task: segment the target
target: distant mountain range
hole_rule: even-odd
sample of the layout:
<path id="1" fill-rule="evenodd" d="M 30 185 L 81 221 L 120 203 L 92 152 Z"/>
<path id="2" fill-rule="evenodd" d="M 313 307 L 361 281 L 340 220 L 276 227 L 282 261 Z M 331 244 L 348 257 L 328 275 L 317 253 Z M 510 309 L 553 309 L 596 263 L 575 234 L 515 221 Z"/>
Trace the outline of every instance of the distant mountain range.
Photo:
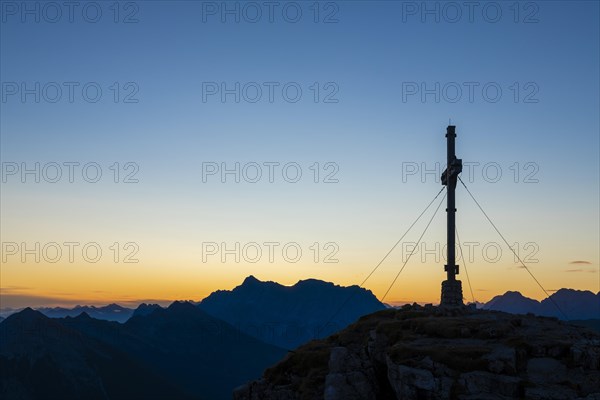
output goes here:
<path id="1" fill-rule="evenodd" d="M 290 287 L 271 282 L 263 282 L 249 276 L 242 284 L 231 291 L 217 291 L 200 303 L 176 302 L 165 308 L 155 304 L 141 304 L 135 311 L 113 304 L 103 307 L 43 308 L 38 311 L 27 308 L 11 315 L 0 324 L 0 398 L 5 399 L 155 399 L 230 399 L 234 388 L 260 376 L 264 369 L 282 359 L 289 349 L 316 337 L 324 337 L 348 325 L 363 315 L 386 308 L 370 291 L 356 287 L 343 287 L 317 280 L 301 281 Z"/>
<path id="2" fill-rule="evenodd" d="M 537 315 L 555 317 L 561 319 L 578 320 L 600 319 L 600 291 L 597 295 L 589 291 L 584 291 L 569 289 L 560 289 L 547 298 L 540 302 L 536 300 L 525 297 L 520 292 L 510 291 L 502 295 L 496 296 L 482 307 L 483 309 L 501 311 L 517 314 L 522 314 L 531 313 Z"/>
<path id="3" fill-rule="evenodd" d="M 360 317 L 387 308 L 370 291 L 357 286 L 343 287 L 315 279 L 302 280 L 292 286 L 286 286 L 273 282 L 263 282 L 250 275 L 242 284 L 230 291 L 216 291 L 199 303 L 198 307 L 215 317 L 224 320 L 244 332 L 263 341 L 288 349 L 292 349 L 314 338 L 322 338 L 342 329 L 354 322 Z"/>
<path id="4" fill-rule="evenodd" d="M 241 332 L 230 325 L 207 314 L 191 303 L 175 302 L 166 309 L 157 308 L 149 314 L 134 316 L 123 324 L 91 318 L 86 312 L 74 317 L 50 319 L 39 312 L 28 308 L 7 318 L 0 326 L 0 397 L 4 399 L 50 399 L 229 399 L 233 389 L 251 379 L 259 377 L 263 370 L 283 357 L 287 351 L 260 341 Z"/>
<path id="5" fill-rule="evenodd" d="M 82 306 L 78 305 L 71 309 L 59 307 L 51 308 L 43 307 L 36 310 L 49 317 L 54 318 L 75 317 L 85 312 L 86 313 L 93 318 L 111 321 L 121 322 L 125 322 L 132 316 L 134 311 L 133 309 L 124 307 L 114 303 L 102 307 L 88 306 Z"/>
<path id="6" fill-rule="evenodd" d="M 59 319 L 51 319 L 38 312 L 28 308 L 9 317 L 0 324 L 0 397 L 4 399 L 63 399 L 67 400 L 88 399 L 97 400 L 110 398 L 119 399 L 192 399 L 161 376 L 127 354 L 105 343 L 95 340 L 75 329 L 66 325 Z"/>
<path id="7" fill-rule="evenodd" d="M 361 316 L 389 306 L 379 302 L 371 292 L 356 286 L 342 287 L 323 281 L 312 279 L 300 281 L 293 286 L 284 286 L 274 282 L 263 282 L 250 275 L 242 284 L 231 291 L 217 291 L 198 303 L 199 307 L 215 317 L 225 320 L 239 329 L 266 342 L 287 348 L 294 347 L 315 336 L 315 332 L 321 337 L 344 327 Z M 554 303 L 559 307 L 570 320 L 600 319 L 600 293 L 570 289 L 560 289 L 541 302 L 524 296 L 516 291 L 509 291 L 501 295 L 496 296 L 487 303 L 476 303 L 477 308 L 520 314 L 530 313 L 564 319 Z M 142 303 L 135 309 L 124 307 L 114 303 L 102 307 L 88 306 L 77 306 L 73 308 L 45 307 L 35 309 L 50 318 L 76 317 L 84 312 L 93 318 L 123 323 L 135 315 L 146 315 L 161 307 L 160 305 Z M 340 305 L 349 294 L 353 296 L 339 315 L 330 322 L 330 327 L 322 327 L 335 312 L 335 308 Z M 8 316 L 21 310 L 2 309 L 0 322 Z"/>
<path id="8" fill-rule="evenodd" d="M 263 282 L 250 275 L 242 284 L 231 291 L 219 290 L 198 303 L 199 307 L 211 315 L 224 320 L 255 337 L 278 346 L 287 347 L 303 343 L 303 337 L 312 338 L 315 331 L 323 331 L 323 335 L 341 329 L 361 316 L 389 306 L 379 302 L 371 292 L 356 286 L 342 287 L 323 281 L 312 279 L 301 281 L 290 287 L 273 282 Z M 543 316 L 551 316 L 564 319 L 554 303 L 556 303 L 569 319 L 579 320 L 592 319 L 600 319 L 600 293 L 570 289 L 559 289 L 547 299 L 539 301 L 526 297 L 516 291 L 509 291 L 502 295 L 496 296 L 487 303 L 476 303 L 478 308 L 521 314 L 531 313 Z M 111 321 L 124 322 L 135 315 L 146 315 L 162 307 L 157 304 L 142 303 L 135 309 L 124 307 L 114 303 L 101 307 L 77 305 L 73 308 L 53 307 L 44 307 L 35 309 L 50 318 L 75 317 L 85 312 L 92 318 Z M 324 328 L 318 324 L 324 324 L 326 319 L 334 314 L 336 305 L 341 305 L 348 294 L 353 295 L 342 311 L 329 323 L 334 326 Z M 0 322 L 8 316 L 22 310 L 3 309 Z"/>
<path id="9" fill-rule="evenodd" d="M 166 308 L 156 304 L 142 304 L 135 310 L 114 304 L 103 307 L 79 306 L 72 309 L 60 308 L 23 309 L 0 322 L 0 398 L 33 400 L 50 398 L 73 399 L 229 399 L 234 388 L 260 376 L 264 369 L 282 359 L 288 351 L 314 338 L 323 338 L 343 329 L 363 316 L 386 308 L 371 292 L 357 286 L 345 287 L 313 279 L 300 281 L 292 286 L 284 286 L 274 282 L 263 282 L 251 276 L 233 290 L 216 291 L 199 303 L 175 302 Z M 514 291 L 495 297 L 481 308 L 522 314 L 531 313 L 562 318 L 554 303 L 571 319 L 596 329 L 600 318 L 600 294 L 569 289 L 562 289 L 540 302 L 527 298 Z"/>

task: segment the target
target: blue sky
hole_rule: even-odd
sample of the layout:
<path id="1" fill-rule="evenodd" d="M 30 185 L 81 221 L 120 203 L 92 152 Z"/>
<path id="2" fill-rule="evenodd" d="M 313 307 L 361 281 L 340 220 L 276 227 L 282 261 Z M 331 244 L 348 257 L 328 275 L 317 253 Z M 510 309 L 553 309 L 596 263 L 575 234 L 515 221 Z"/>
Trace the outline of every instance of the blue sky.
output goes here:
<path id="1" fill-rule="evenodd" d="M 599 5 L 592 1 L 552 1 L 521 3 L 503 2 L 479 2 L 470 23 L 464 7 L 456 23 L 444 2 L 426 3 L 441 10 L 439 23 L 429 13 L 422 21 L 421 2 L 321 1 L 316 24 L 313 2 L 281 2 L 269 23 L 263 2 L 257 2 L 264 14 L 257 23 L 248 22 L 245 3 L 227 2 L 241 11 L 239 24 L 231 14 L 221 21 L 221 2 L 144 1 L 119 4 L 119 22 L 115 24 L 113 2 L 93 3 L 103 11 L 98 23 L 89 23 L 76 8 L 73 23 L 65 16 L 52 24 L 43 10 L 38 23 L 28 14 L 22 22 L 21 3 L 2 2 L 1 61 L 2 96 L 1 153 L 2 163 L 98 162 L 104 178 L 94 185 L 84 181 L 32 184 L 10 175 L 2 185 L 2 241 L 41 242 L 73 240 L 140 243 L 140 266 L 30 266 L 11 259 L 2 268 L 2 287 L 22 287 L 26 294 L 61 297 L 60 292 L 84 299 L 91 289 L 104 290 L 115 299 L 126 296 L 202 297 L 214 289 L 232 287 L 248 274 L 289 283 L 312 276 L 345 284 L 359 283 L 441 187 L 430 174 L 424 181 L 412 175 L 403 183 L 402 172 L 409 162 L 430 168 L 445 158 L 444 130 L 450 118 L 457 127 L 457 153 L 465 161 L 499 166 L 503 177 L 493 184 L 477 170 L 470 188 L 512 241 L 538 243 L 540 263 L 533 270 L 550 289 L 562 286 L 598 291 L 599 171 Z M 340 263 L 333 265 L 318 263 L 202 263 L 199 257 L 202 242 L 271 241 L 304 243 L 338 243 Z M 202 182 L 202 162 L 299 164 L 303 179 L 292 185 L 279 176 L 274 183 L 222 182 L 214 176 Z M 539 298 L 539 290 L 508 258 L 499 265 L 476 259 L 472 269 L 483 298 L 514 287 Z M 416 262 L 392 294 L 393 299 L 435 300 L 443 270 L 442 264 Z M 458 223 L 463 240 L 499 241 L 465 193 L 458 192 Z M 218 94 L 202 96 L 206 82 L 231 87 L 275 82 L 274 101 L 269 103 L 266 90 L 256 103 L 228 95 L 223 103 Z M 6 91 L 24 82 L 29 87 L 78 82 L 70 103 L 65 90 L 56 104 L 47 100 L 55 92 L 41 93 L 40 103 Z M 139 184 L 114 184 L 109 165 L 135 162 Z M 368 287 L 381 296 L 399 267 L 398 260 L 391 260 Z M 96 104 L 84 100 L 80 89 L 89 82 L 102 89 L 102 96 Z M 299 102 L 286 101 L 280 88 L 290 83 L 303 90 Z M 439 214 L 427 240 L 443 242 L 444 218 Z M 336 163 L 338 183 L 321 183 L 326 162 Z M 434 95 L 406 94 L 406 88 L 433 88 L 440 84 L 439 103 Z M 482 87 L 500 88 L 502 93 L 497 102 L 486 100 Z M 298 23 L 288 22 L 280 10 L 303 10 Z M 588 262 L 581 273 L 566 272 L 575 259 Z M 523 183 L 525 174 L 534 170 L 538 183 Z M 313 183 L 313 163 L 319 162 L 320 183 Z M 120 274 L 142 283 L 128 287 Z M 496 23 L 489 20 L 497 8 L 503 13 Z M 473 101 L 469 101 L 466 87 L 475 86 Z M 115 81 L 119 88 L 119 102 L 113 102 Z M 122 102 L 135 88 L 134 103 Z M 130 12 L 138 23 L 122 23 Z M 454 103 L 456 85 L 464 90 Z M 315 82 L 319 88 L 318 102 L 314 102 Z M 326 14 L 338 22 L 323 23 Z M 202 14 L 214 6 L 218 14 Z M 172 283 L 168 290 L 160 284 L 166 280 Z M 520 173 L 515 184 L 515 162 Z"/>

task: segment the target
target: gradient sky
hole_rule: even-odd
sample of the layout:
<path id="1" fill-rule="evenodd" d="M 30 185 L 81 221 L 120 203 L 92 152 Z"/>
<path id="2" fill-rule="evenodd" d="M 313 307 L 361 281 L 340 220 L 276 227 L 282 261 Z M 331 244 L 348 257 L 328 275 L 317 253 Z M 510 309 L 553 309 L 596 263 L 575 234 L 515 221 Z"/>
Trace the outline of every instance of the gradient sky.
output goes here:
<path id="1" fill-rule="evenodd" d="M 240 22 L 231 14 L 221 15 L 222 2 L 148 1 L 120 3 L 117 24 L 113 1 L 93 3 L 103 12 L 97 23 L 88 22 L 77 7 L 70 23 L 66 8 L 54 24 L 55 12 L 36 2 L 41 18 L 21 13 L 21 2 L 2 2 L 1 47 L 1 156 L 4 174 L 13 166 L 71 162 L 99 164 L 103 175 L 97 184 L 84 181 L 79 167 L 71 184 L 64 166 L 62 180 L 34 182 L 33 176 L 6 175 L 1 190 L 3 260 L 0 273 L 1 307 L 203 298 L 216 289 L 231 289 L 249 275 L 286 284 L 314 277 L 343 285 L 360 284 L 441 188 L 433 173 L 420 178 L 421 167 L 432 169 L 445 158 L 445 130 L 450 118 L 457 127 L 457 154 L 465 162 L 479 163 L 474 175 L 462 177 L 508 241 L 518 243 L 522 257 L 536 251 L 529 268 L 549 291 L 563 287 L 599 291 L 599 89 L 600 13 L 597 1 L 561 1 L 477 3 L 471 22 L 466 7 L 459 18 L 443 1 L 426 3 L 440 15 L 422 14 L 421 2 L 361 1 L 320 2 L 316 17 L 314 2 L 280 2 L 270 20 L 262 1 L 262 17 L 253 24 L 254 10 L 232 1 L 227 7 L 240 7 Z M 539 300 L 545 295 L 515 259 L 460 185 L 457 194 L 457 225 L 461 241 L 477 243 L 467 265 L 475 299 L 483 301 L 512 289 Z M 438 302 L 444 262 L 431 255 L 423 259 L 419 252 L 409 262 L 385 301 Z M 98 263 L 86 262 L 78 249 L 72 263 L 65 253 L 57 263 L 9 254 L 10 242 L 34 248 L 36 241 L 42 246 L 51 242 L 98 243 L 104 254 Z M 278 82 L 272 103 L 266 93 L 254 103 L 228 95 L 223 103 L 218 95 L 202 96 L 207 81 L 227 85 Z M 210 255 L 203 263 L 203 242 L 260 244 L 264 255 L 258 263 Z M 203 183 L 203 162 L 264 166 L 262 179 L 255 183 L 210 175 Z M 381 298 L 403 263 L 403 246 L 399 246 L 364 286 Z M 445 242 L 445 215 L 443 205 L 423 239 L 428 249 Z M 281 176 L 281 164 L 298 163 L 303 178 L 291 184 Z M 285 243 L 298 243 L 303 253 L 299 262 L 287 262 L 280 252 Z M 280 88 L 291 81 L 302 88 L 302 97 L 295 104 L 284 99 Z M 84 100 L 81 88 L 90 81 L 102 88 L 102 96 L 96 104 Z M 52 83 L 77 82 L 72 103 L 65 89 L 55 104 Z M 34 88 L 36 82 L 47 89 L 37 104 L 33 95 L 10 94 L 15 87 Z M 407 95 L 407 88 L 433 87 L 439 82 L 439 103 L 433 95 Z M 427 213 L 404 240 L 415 243 L 432 213 Z M 137 164 L 136 183 L 123 183 L 127 161 Z M 138 245 L 137 263 L 123 263 L 129 241 Z M 328 161 L 337 165 L 337 183 L 323 183 Z M 267 180 L 265 162 L 280 162 L 272 184 Z M 269 261 L 263 242 L 278 242 L 273 263 Z M 323 263 L 324 256 L 337 246 L 336 263 Z M 119 162 L 119 183 L 115 183 L 111 165 Z M 502 246 L 502 257 L 494 263 L 495 242 Z M 464 82 L 476 84 L 471 102 Z M 122 102 L 134 87 L 136 103 Z M 403 177 L 403 172 L 416 165 L 420 173 Z M 120 243 L 117 263 L 109 246 Z M 314 183 L 314 162 L 319 162 L 319 183 Z M 316 263 L 311 246 L 316 242 L 321 249 Z M 465 298 L 472 298 L 461 269 Z M 503 91 L 498 101 L 492 102 L 495 86 Z M 291 23 L 296 9 L 303 10 L 299 22 Z M 463 87 L 462 96 L 454 103 L 456 85 Z M 493 87 L 487 100 L 481 90 L 485 85 Z M 323 101 L 337 87 L 334 103 Z M 118 103 L 113 98 L 115 81 L 120 89 Z M 318 102 L 314 102 L 314 82 L 320 88 Z M 138 22 L 122 23 L 126 15 Z M 497 166 L 503 175 L 494 182 Z"/>

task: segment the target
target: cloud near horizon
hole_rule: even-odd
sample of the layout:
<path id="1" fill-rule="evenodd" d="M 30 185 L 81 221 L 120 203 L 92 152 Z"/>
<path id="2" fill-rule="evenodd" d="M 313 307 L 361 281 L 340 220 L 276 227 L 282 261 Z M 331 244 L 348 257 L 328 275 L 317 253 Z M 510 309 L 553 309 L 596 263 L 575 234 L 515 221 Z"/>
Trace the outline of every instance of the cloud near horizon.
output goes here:
<path id="1" fill-rule="evenodd" d="M 580 268 L 576 269 L 570 269 L 564 270 L 564 272 L 571 273 L 581 273 L 579 272 L 588 273 L 596 273 L 599 271 L 592 269 L 585 269 Z"/>
<path id="2" fill-rule="evenodd" d="M 576 261 L 572 261 L 568 264 L 578 264 L 591 265 L 592 263 L 588 261 L 584 260 L 574 260 Z"/>

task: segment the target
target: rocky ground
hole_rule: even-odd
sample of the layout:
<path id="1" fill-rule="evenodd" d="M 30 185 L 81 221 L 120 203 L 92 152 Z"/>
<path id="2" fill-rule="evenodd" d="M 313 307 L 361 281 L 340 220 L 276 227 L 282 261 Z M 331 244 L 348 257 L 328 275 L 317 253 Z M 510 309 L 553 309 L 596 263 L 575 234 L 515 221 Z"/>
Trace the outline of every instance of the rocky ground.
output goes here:
<path id="1" fill-rule="evenodd" d="M 477 310 L 468 308 L 452 309 L 413 305 L 398 309 L 390 309 L 368 315 L 342 331 L 325 339 L 310 342 L 291 353 L 280 363 L 265 371 L 263 378 L 237 389 L 234 393 L 234 400 L 253 400 L 324 399 L 328 400 L 387 399 L 575 399 L 600 400 L 600 335 L 584 327 L 576 326 L 550 318 Z"/>

